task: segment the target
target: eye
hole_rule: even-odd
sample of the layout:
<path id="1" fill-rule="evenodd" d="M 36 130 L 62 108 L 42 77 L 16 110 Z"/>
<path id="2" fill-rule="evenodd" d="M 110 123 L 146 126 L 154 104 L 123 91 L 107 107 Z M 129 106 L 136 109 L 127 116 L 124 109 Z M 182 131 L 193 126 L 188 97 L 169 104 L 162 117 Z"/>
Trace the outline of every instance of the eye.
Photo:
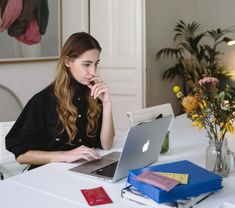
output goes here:
<path id="1" fill-rule="evenodd" d="M 85 67 L 89 67 L 90 65 L 90 63 L 84 63 L 83 66 Z"/>

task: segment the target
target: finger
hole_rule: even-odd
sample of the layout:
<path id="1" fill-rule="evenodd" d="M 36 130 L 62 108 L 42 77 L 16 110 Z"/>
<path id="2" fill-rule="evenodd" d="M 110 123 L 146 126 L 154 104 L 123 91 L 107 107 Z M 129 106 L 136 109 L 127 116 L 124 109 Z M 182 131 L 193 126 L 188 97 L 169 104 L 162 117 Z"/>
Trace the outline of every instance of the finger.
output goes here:
<path id="1" fill-rule="evenodd" d="M 87 158 L 88 161 L 97 160 L 101 159 L 101 157 L 94 157 L 90 155 L 88 155 Z"/>
<path id="2" fill-rule="evenodd" d="M 100 155 L 96 150 L 92 150 L 92 157 L 94 157 L 96 159 L 101 159 L 101 157 Z"/>
<path id="3" fill-rule="evenodd" d="M 91 96 L 94 96 L 94 92 L 99 85 L 100 84 L 94 84 L 91 88 Z"/>
<path id="4" fill-rule="evenodd" d="M 77 159 L 81 159 L 81 158 L 89 161 L 92 160 L 96 159 L 100 159 L 102 157 L 95 155 L 91 154 L 93 153 L 85 152 L 81 152 L 76 156 L 78 156 Z"/>
<path id="5" fill-rule="evenodd" d="M 94 89 L 93 94 L 94 98 L 98 97 L 101 93 L 101 92 L 105 92 L 105 86 L 103 85 L 99 86 L 98 86 Z"/>
<path id="6" fill-rule="evenodd" d="M 95 149 L 86 147 L 84 147 L 80 150 L 80 154 L 87 155 L 90 157 L 97 159 L 100 159 L 101 158 L 99 154 Z"/>
<path id="7" fill-rule="evenodd" d="M 93 85 L 91 84 L 86 85 L 91 89 L 93 88 Z"/>
<path id="8" fill-rule="evenodd" d="M 102 83 L 98 83 L 100 84 L 96 84 L 92 87 L 91 92 L 91 96 L 94 96 L 96 94 L 98 93 L 96 92 L 104 87 L 104 84 Z"/>
<path id="9" fill-rule="evenodd" d="M 94 92 L 101 89 L 106 88 L 107 88 L 106 84 L 104 83 L 101 83 L 94 85 L 94 91 L 93 89 Z"/>
<path id="10" fill-rule="evenodd" d="M 101 78 L 99 76 L 95 76 L 90 80 L 92 81 L 96 84 L 97 83 L 102 83 L 103 82 Z"/>
<path id="11" fill-rule="evenodd" d="M 83 159 L 89 161 L 90 159 L 90 157 L 86 154 L 81 154 L 79 157 L 79 159 Z"/>
<path id="12" fill-rule="evenodd" d="M 96 93 L 94 97 L 96 99 L 98 97 L 99 97 L 105 93 L 106 93 L 106 89 L 99 89 L 101 90 L 97 91 L 97 95 Z"/>

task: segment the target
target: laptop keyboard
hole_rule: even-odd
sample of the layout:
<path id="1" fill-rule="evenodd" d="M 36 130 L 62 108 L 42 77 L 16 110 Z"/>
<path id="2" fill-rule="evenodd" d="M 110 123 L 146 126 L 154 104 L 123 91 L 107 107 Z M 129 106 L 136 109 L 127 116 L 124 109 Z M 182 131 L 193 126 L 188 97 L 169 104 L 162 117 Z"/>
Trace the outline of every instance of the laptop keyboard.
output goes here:
<path id="1" fill-rule="evenodd" d="M 109 177 L 113 177 L 117 166 L 118 161 L 115 162 L 110 164 L 104 167 L 98 169 L 92 172 L 92 173 L 100 175 Z"/>

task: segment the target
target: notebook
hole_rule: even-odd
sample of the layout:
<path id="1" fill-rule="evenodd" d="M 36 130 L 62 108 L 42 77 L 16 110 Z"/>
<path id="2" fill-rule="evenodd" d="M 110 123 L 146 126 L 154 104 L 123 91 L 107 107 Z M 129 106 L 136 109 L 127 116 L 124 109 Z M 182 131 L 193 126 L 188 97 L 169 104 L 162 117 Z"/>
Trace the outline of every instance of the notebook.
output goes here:
<path id="1" fill-rule="evenodd" d="M 115 182 L 127 176 L 128 174 L 128 170 L 133 169 L 144 167 L 156 162 L 160 153 L 163 142 L 171 121 L 172 115 L 168 116 L 141 123 L 135 126 L 131 127 L 128 131 L 124 145 L 121 153 L 119 152 L 112 152 L 102 157 L 102 159 L 98 160 L 89 161 L 68 170 L 78 173 L 87 175 L 108 181 L 109 182 Z"/>
<path id="2" fill-rule="evenodd" d="M 196 196 L 206 193 L 211 192 L 215 192 L 222 189 L 222 177 L 198 165 L 187 160 L 183 160 L 179 161 L 173 162 L 168 163 L 155 165 L 144 168 L 134 169 L 130 170 L 128 175 L 127 182 L 132 185 L 139 190 L 142 194 L 146 195 L 150 198 L 159 203 L 164 203 Z M 160 188 L 136 180 L 136 176 L 140 175 L 145 169 L 152 172 L 171 172 L 183 174 L 189 174 L 189 179 L 187 184 L 179 184 L 172 189 L 172 190 L 168 192 Z"/>

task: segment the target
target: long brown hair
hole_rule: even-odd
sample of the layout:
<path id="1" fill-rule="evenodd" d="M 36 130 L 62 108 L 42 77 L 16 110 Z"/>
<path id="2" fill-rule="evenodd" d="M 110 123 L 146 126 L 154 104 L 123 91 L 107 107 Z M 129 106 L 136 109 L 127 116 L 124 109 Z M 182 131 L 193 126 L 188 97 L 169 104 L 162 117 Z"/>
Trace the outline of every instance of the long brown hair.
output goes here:
<path id="1" fill-rule="evenodd" d="M 72 101 L 75 92 L 75 88 L 72 84 L 72 76 L 70 70 L 66 67 L 65 62 L 66 58 L 73 58 L 75 59 L 82 55 L 85 52 L 92 49 L 97 49 L 101 52 L 101 48 L 97 40 L 87 33 L 83 32 L 72 34 L 65 43 L 62 49 L 57 68 L 57 73 L 54 84 L 54 93 L 57 99 L 58 124 L 62 125 L 61 131 L 66 130 L 68 134 L 69 138 L 68 143 L 72 143 L 72 142 L 76 136 L 78 130 L 76 124 L 76 120 L 78 116 L 77 108 L 74 105 Z M 98 121 L 101 115 L 102 106 L 96 102 L 98 101 L 93 99 L 87 93 L 88 103 L 88 109 L 87 116 L 88 122 L 86 132 L 87 135 L 91 137 L 95 136 L 97 132 L 97 127 Z"/>

